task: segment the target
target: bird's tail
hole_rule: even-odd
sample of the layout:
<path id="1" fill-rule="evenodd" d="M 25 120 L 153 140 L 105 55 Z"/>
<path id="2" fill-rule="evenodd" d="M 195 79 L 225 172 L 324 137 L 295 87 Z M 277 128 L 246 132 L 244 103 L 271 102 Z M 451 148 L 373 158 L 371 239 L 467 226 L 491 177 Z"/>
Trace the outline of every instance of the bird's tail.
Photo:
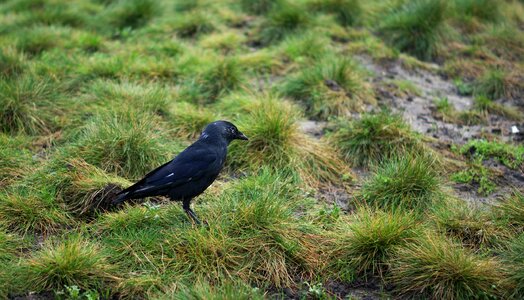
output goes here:
<path id="1" fill-rule="evenodd" d="M 118 196 L 114 198 L 111 203 L 113 204 L 111 205 L 118 205 L 122 203 L 123 202 L 128 199 L 127 197 L 129 194 L 129 192 L 122 191 L 121 193 L 117 195 Z"/>

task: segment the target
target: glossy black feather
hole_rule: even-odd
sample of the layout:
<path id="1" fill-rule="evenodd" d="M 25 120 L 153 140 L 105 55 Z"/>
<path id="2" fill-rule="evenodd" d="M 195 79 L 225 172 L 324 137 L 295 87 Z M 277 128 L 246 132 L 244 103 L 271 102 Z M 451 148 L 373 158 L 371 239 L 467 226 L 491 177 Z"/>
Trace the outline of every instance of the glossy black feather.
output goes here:
<path id="1" fill-rule="evenodd" d="M 154 170 L 149 173 L 142 179 L 133 185 L 124 190 L 113 200 L 113 204 L 117 204 L 129 199 L 135 199 L 161 195 L 168 196 L 171 200 L 188 201 L 200 194 L 212 184 L 223 168 L 227 154 L 227 147 L 230 142 L 235 139 L 248 139 L 232 124 L 225 121 L 217 121 L 208 125 L 198 140 L 183 151 L 172 160 Z"/>

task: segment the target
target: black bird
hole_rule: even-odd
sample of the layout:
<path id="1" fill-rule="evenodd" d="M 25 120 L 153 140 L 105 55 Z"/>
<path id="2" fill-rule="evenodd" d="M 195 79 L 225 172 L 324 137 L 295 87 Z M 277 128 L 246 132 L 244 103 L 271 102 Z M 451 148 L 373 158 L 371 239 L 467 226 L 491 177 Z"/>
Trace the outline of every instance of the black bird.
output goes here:
<path id="1" fill-rule="evenodd" d="M 207 125 L 197 141 L 192 144 L 170 161 L 147 174 L 144 178 L 119 193 L 112 202 L 115 206 L 129 199 L 136 199 L 154 196 L 165 196 L 175 201 L 182 201 L 184 210 L 195 223 L 200 224 L 199 220 L 190 207 L 190 201 L 203 192 L 214 182 L 224 165 L 227 153 L 227 147 L 234 139 L 249 140 L 235 125 L 227 121 L 216 121 Z"/>

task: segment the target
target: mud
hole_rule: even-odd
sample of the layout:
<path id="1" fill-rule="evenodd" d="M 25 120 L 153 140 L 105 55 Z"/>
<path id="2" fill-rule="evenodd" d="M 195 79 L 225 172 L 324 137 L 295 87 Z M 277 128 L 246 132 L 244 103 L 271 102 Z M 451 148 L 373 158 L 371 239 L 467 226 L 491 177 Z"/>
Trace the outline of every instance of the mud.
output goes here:
<path id="1" fill-rule="evenodd" d="M 374 63 L 370 58 L 363 56 L 357 56 L 356 58 L 364 68 L 373 74 L 372 83 L 376 87 L 379 104 L 389 108 L 396 112 L 400 113 L 415 131 L 431 136 L 445 142 L 462 144 L 471 139 L 489 136 L 495 136 L 503 140 L 511 140 L 515 137 L 511 132 L 512 126 L 517 126 L 519 131 L 523 131 L 522 125 L 495 115 L 491 115 L 486 125 L 459 125 L 443 121 L 436 118 L 433 113 L 436 109 L 435 100 L 446 97 L 458 113 L 470 110 L 473 104 L 473 98 L 469 96 L 462 96 L 453 82 L 438 75 L 439 65 L 429 65 L 430 71 L 422 69 L 413 70 L 404 68 L 401 60 L 394 61 L 381 64 Z M 417 88 L 418 94 L 414 95 L 408 94 L 400 97 L 387 88 L 392 80 L 410 82 Z"/>

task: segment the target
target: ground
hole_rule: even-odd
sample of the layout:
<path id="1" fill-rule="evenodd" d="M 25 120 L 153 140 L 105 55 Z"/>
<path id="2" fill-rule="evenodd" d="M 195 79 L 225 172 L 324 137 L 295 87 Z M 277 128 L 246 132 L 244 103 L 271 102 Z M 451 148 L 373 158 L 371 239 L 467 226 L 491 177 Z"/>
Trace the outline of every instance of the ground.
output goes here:
<path id="1" fill-rule="evenodd" d="M 524 2 L 517 0 L 371 0 L 157 1 L 145 0 L 0 0 L 0 260 L 5 266 L 0 272 L 0 298 L 16 299 L 518 299 L 524 291 Z M 230 145 L 226 166 L 217 181 L 191 204 L 206 226 L 195 226 L 179 205 L 161 197 L 139 200 L 116 208 L 109 204 L 118 192 L 168 160 L 197 139 L 205 124 L 222 118 L 231 121 L 251 139 L 247 142 L 235 141 Z"/>

